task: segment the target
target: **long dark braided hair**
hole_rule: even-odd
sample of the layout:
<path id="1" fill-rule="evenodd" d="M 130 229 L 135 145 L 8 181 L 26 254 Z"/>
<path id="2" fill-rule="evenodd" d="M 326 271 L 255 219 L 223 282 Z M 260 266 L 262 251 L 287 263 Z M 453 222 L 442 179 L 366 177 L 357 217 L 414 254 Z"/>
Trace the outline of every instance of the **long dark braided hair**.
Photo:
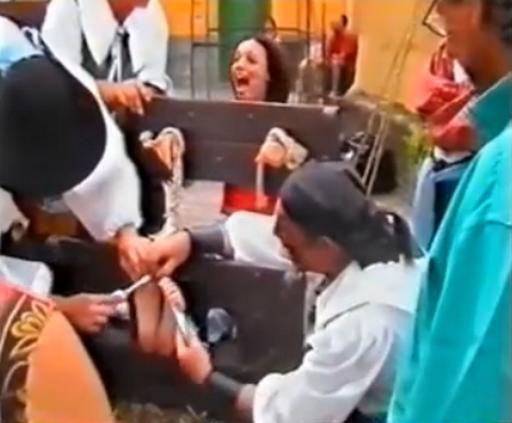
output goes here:
<path id="1" fill-rule="evenodd" d="M 364 193 L 363 185 L 348 165 L 338 162 L 326 162 L 320 163 L 312 161 L 290 175 L 283 185 L 280 192 L 281 205 L 288 217 L 297 224 L 312 238 L 325 236 L 344 248 L 351 257 L 363 268 L 373 264 L 392 261 L 396 262 L 402 258 L 410 262 L 416 254 L 412 237 L 407 223 L 398 214 L 377 207 Z"/>

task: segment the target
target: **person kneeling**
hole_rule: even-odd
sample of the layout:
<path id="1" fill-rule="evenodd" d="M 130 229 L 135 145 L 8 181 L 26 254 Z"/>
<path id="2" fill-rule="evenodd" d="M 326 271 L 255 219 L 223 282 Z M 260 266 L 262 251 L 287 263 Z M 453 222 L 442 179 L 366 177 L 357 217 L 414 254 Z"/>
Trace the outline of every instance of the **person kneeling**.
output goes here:
<path id="1" fill-rule="evenodd" d="M 210 357 L 198 339 L 185 340 L 177 333 L 177 359 L 182 370 L 193 382 L 221 392 L 242 416 L 257 423 L 288 422 L 330 422 L 383 421 L 388 405 L 399 354 L 407 338 L 414 314 L 419 287 L 420 262 L 413 259 L 411 238 L 405 222 L 397 215 L 378 209 L 365 196 L 356 179 L 346 167 L 338 163 L 310 163 L 292 174 L 281 188 L 274 231 L 297 270 L 323 275 L 325 279 L 317 291 L 314 329 L 307 341 L 307 350 L 299 367 L 288 373 L 267 375 L 256 385 L 244 385 L 214 370 Z M 212 237 L 198 237 L 196 231 L 180 233 L 154 247 L 153 260 L 161 265 L 160 271 L 173 271 L 188 255 L 199 250 L 207 251 Z"/>

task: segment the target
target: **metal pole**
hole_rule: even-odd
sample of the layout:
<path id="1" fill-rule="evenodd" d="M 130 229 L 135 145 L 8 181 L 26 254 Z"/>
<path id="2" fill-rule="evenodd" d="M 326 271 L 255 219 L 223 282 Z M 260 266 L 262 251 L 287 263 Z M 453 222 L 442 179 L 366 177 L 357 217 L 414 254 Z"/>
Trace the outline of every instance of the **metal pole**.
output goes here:
<path id="1" fill-rule="evenodd" d="M 306 29 L 307 33 L 306 35 L 307 57 L 311 56 L 310 55 L 311 45 L 311 21 L 312 5 L 312 1 L 310 0 L 305 0 L 307 1 L 306 6 Z"/>
<path id="2" fill-rule="evenodd" d="M 210 0 L 206 0 L 206 4 L 205 19 L 206 23 L 207 39 L 207 45 L 205 53 L 205 58 L 206 86 L 207 99 L 210 100 L 211 96 L 211 90 L 210 65 L 209 60 L 211 52 L 210 51 L 211 34 L 210 17 Z"/>
<path id="3" fill-rule="evenodd" d="M 195 74 L 194 70 L 195 64 L 194 56 L 195 52 L 195 32 L 194 28 L 195 10 L 195 0 L 191 0 L 190 7 L 191 13 L 190 20 L 189 25 L 190 23 L 190 34 L 191 40 L 190 47 L 189 70 L 190 86 L 190 90 L 191 98 L 195 98 Z"/>
<path id="4" fill-rule="evenodd" d="M 322 19 L 321 26 L 321 56 L 322 62 L 325 62 L 326 56 L 326 47 L 327 43 L 326 34 L 326 0 L 323 0 L 322 4 L 321 19 Z"/>
<path id="5" fill-rule="evenodd" d="M 298 0 L 300 1 L 295 2 L 296 6 L 296 24 L 298 31 L 299 39 L 300 41 L 301 33 L 301 18 L 302 12 L 301 14 L 302 5 L 302 1 Z"/>

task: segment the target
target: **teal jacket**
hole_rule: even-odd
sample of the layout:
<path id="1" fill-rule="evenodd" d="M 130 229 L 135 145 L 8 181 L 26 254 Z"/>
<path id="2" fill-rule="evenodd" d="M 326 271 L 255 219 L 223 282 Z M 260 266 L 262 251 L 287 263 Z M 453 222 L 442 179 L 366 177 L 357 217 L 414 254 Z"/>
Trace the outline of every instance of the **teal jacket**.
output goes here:
<path id="1" fill-rule="evenodd" d="M 481 96 L 469 112 L 477 129 L 481 149 L 468 167 L 459 185 L 431 247 L 429 261 L 422 288 L 411 346 L 399 375 L 388 418 L 390 423 L 512 423 L 512 125 L 512 75 L 509 75 Z"/>

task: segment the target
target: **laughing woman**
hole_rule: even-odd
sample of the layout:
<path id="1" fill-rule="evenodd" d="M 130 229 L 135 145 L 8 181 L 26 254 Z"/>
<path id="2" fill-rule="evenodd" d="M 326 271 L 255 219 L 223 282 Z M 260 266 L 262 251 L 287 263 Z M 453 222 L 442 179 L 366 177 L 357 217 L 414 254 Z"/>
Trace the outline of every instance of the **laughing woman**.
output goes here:
<path id="1" fill-rule="evenodd" d="M 275 200 L 271 198 L 264 210 L 258 209 L 255 214 L 256 195 L 253 191 L 225 185 L 223 211 L 231 215 L 223 225 L 213 225 L 200 228 L 199 233 L 208 239 L 207 243 L 216 253 L 218 249 L 223 250 L 223 244 L 230 244 L 226 255 L 233 254 L 236 259 L 285 270 L 290 267 L 289 261 L 282 258 L 279 244 L 272 233 L 275 218 L 270 215 L 274 212 Z M 235 101 L 286 103 L 290 91 L 290 80 L 283 51 L 276 42 L 265 36 L 257 36 L 242 40 L 234 50 L 230 67 L 230 81 Z M 189 257 L 189 239 L 182 231 L 161 241 L 156 244 L 162 244 L 173 253 L 160 273 L 164 275 L 171 273 Z M 284 156 L 280 146 L 274 146 L 264 143 L 256 160 L 275 167 L 282 165 L 279 158 Z M 293 141 L 299 150 L 303 147 Z"/>
<path id="2" fill-rule="evenodd" d="M 241 41 L 235 49 L 230 66 L 230 81 L 235 101 L 257 102 L 287 103 L 290 91 L 290 77 L 284 52 L 276 42 L 265 36 L 255 36 Z M 255 210 L 256 197 L 253 191 L 241 189 L 227 185 L 224 195 L 223 211 L 229 214 L 238 210 Z M 274 201 L 270 201 L 264 211 L 270 214 L 273 210 Z M 261 156 L 259 157 L 267 164 L 271 164 Z"/>
<path id="3" fill-rule="evenodd" d="M 241 41 L 235 49 L 230 66 L 230 80 L 235 100 L 242 101 L 286 103 L 290 92 L 290 81 L 286 62 L 283 51 L 273 40 L 264 36 L 255 36 Z"/>

